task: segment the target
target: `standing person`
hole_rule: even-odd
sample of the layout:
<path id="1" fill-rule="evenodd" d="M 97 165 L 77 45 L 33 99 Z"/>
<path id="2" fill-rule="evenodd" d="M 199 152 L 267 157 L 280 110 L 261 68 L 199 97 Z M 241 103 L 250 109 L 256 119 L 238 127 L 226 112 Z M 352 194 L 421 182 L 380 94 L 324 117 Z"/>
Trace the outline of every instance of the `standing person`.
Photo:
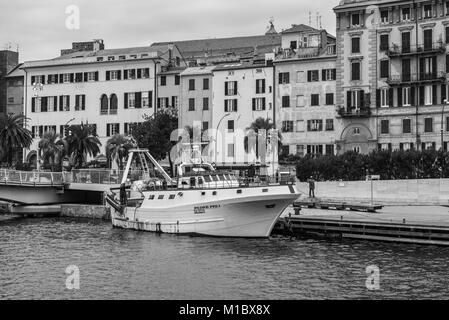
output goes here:
<path id="1" fill-rule="evenodd" d="M 315 198 L 315 182 L 313 178 L 313 176 L 311 176 L 308 181 L 309 185 L 309 197 L 311 198 Z"/>

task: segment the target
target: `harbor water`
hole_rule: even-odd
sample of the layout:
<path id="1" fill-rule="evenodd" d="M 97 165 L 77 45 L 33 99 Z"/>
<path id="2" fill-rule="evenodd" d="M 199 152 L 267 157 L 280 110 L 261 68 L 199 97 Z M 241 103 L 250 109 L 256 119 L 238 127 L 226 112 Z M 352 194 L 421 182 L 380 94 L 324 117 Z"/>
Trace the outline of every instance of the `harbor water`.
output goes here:
<path id="1" fill-rule="evenodd" d="M 115 229 L 108 222 L 92 221 L 79 221 L 68 219 L 57 218 L 0 221 L 0 299 L 249 299 L 427 299 L 449 299 L 449 278 L 446 273 L 449 262 L 449 247 L 424 246 L 344 240 L 304 240 L 276 237 L 264 240 L 233 239 L 164 235 Z M 380 267 L 379 290 L 368 290 L 366 284 L 368 275 L 365 270 L 369 266 Z M 76 266 L 80 273 L 79 289 L 71 290 L 66 287 L 66 269 L 70 266 Z"/>

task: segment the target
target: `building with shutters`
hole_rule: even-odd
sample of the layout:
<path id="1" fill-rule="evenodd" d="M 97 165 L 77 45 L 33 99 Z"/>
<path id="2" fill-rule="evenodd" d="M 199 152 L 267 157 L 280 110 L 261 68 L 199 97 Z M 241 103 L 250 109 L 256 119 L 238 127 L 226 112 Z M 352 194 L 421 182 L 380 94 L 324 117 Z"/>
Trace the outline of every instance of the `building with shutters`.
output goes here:
<path id="1" fill-rule="evenodd" d="M 7 100 L 8 102 L 7 93 L 7 76 L 9 72 L 15 68 L 18 64 L 19 53 L 9 50 L 0 50 L 0 114 L 6 114 L 7 110 Z"/>
<path id="2" fill-rule="evenodd" d="M 323 30 L 318 30 L 308 25 L 294 25 L 281 33 L 282 37 L 282 49 L 277 53 L 274 65 L 275 75 L 275 97 L 276 119 L 277 128 L 282 131 L 283 141 L 283 148 L 282 153 L 286 155 L 292 154 L 302 156 L 307 155 L 334 155 L 336 151 L 335 144 L 340 127 L 339 122 L 335 121 L 336 59 L 335 38 Z"/>
<path id="3" fill-rule="evenodd" d="M 30 159 L 36 152 L 39 139 L 46 131 L 52 130 L 62 135 L 66 134 L 66 124 L 88 123 L 96 127 L 102 146 L 102 154 L 109 138 L 118 133 L 123 134 L 128 134 L 132 128 L 132 124 L 144 121 L 144 116 L 153 114 L 157 103 L 156 96 L 157 87 L 156 78 L 162 67 L 170 64 L 174 65 L 182 63 L 179 52 L 175 46 L 165 45 L 166 46 L 115 49 L 91 51 L 77 51 L 65 54 L 57 58 L 49 60 L 25 62 L 21 68 L 25 73 L 25 102 L 24 113 L 29 119 L 28 126 L 35 138 L 31 149 L 26 151 L 26 159 Z"/>
<path id="4" fill-rule="evenodd" d="M 353 150 L 365 153 L 375 149 L 407 150 L 408 149 L 447 148 L 449 138 L 449 108 L 444 108 L 447 93 L 447 75 L 449 71 L 449 1 L 402 0 L 358 1 L 343 0 L 334 10 L 337 18 L 337 93 L 336 98 L 338 114 L 343 126 L 337 143 L 339 152 Z M 444 141 L 442 146 L 441 139 L 442 132 Z"/>
<path id="5" fill-rule="evenodd" d="M 6 108 L 6 114 L 24 114 L 24 71 L 19 68 L 23 65 L 19 63 L 14 69 L 10 71 L 6 77 L 6 82 L 7 88 L 6 93 L 7 97 Z"/>

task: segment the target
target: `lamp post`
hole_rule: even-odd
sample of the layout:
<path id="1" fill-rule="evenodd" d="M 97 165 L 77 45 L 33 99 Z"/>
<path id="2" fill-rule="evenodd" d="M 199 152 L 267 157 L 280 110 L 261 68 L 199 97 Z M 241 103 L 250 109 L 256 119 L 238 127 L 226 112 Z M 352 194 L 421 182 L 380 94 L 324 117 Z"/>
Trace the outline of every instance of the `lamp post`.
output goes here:
<path id="1" fill-rule="evenodd" d="M 44 85 L 41 83 L 36 83 L 36 82 L 32 84 L 35 98 L 39 98 L 39 92 L 44 90 Z M 38 142 L 37 148 L 36 167 L 37 171 L 40 172 L 40 163 L 41 159 L 40 158 L 40 153 L 39 144 Z"/>
<path id="2" fill-rule="evenodd" d="M 222 117 L 218 123 L 216 130 L 215 137 L 215 164 L 217 164 L 217 145 L 218 135 L 218 131 L 222 121 L 227 117 L 231 115 L 231 113 L 227 113 Z"/>

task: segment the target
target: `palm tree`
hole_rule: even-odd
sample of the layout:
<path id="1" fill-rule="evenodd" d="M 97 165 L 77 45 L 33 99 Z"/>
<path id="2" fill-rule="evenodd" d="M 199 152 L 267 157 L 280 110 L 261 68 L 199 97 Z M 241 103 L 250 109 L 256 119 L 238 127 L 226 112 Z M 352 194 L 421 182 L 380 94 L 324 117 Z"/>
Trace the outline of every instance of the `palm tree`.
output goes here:
<path id="1" fill-rule="evenodd" d="M 275 127 L 271 120 L 262 118 L 257 118 L 247 129 L 247 134 L 244 140 L 244 148 L 247 153 L 254 149 L 256 153 L 256 157 L 259 157 L 259 138 L 263 138 L 262 133 L 258 131 L 265 130 L 265 143 L 268 143 L 270 129 L 271 130 L 275 129 Z M 282 134 L 278 131 L 277 137 L 278 143 L 278 150 L 282 145 Z M 255 136 L 255 143 L 251 143 L 249 146 L 249 136 Z"/>
<path id="2" fill-rule="evenodd" d="M 131 138 L 120 134 L 116 134 L 111 138 L 107 141 L 106 148 L 106 155 L 109 160 L 116 160 L 120 170 L 123 170 L 123 162 L 124 158 L 128 155 L 129 150 L 136 147 L 135 141 Z"/>
<path id="3" fill-rule="evenodd" d="M 55 164 L 60 164 L 63 156 L 67 154 L 68 150 L 68 146 L 67 142 L 63 139 L 61 139 L 60 135 L 53 131 L 45 132 L 42 138 L 39 142 L 39 149 L 41 153 L 44 162 L 49 163 L 53 172 Z"/>
<path id="4" fill-rule="evenodd" d="M 0 153 L 7 156 L 7 161 L 9 165 L 12 165 L 13 155 L 15 149 L 19 149 L 28 148 L 31 146 L 33 140 L 31 132 L 27 129 L 24 126 L 27 119 L 24 115 L 18 114 L 14 115 L 0 115 Z"/>
<path id="5" fill-rule="evenodd" d="M 80 168 L 88 156 L 92 156 L 94 157 L 100 153 L 100 148 L 101 144 L 95 131 L 93 126 L 86 124 L 82 124 L 80 125 L 72 125 L 67 129 L 70 133 L 66 139 L 68 146 L 69 153 L 73 158 L 76 167 Z"/>

